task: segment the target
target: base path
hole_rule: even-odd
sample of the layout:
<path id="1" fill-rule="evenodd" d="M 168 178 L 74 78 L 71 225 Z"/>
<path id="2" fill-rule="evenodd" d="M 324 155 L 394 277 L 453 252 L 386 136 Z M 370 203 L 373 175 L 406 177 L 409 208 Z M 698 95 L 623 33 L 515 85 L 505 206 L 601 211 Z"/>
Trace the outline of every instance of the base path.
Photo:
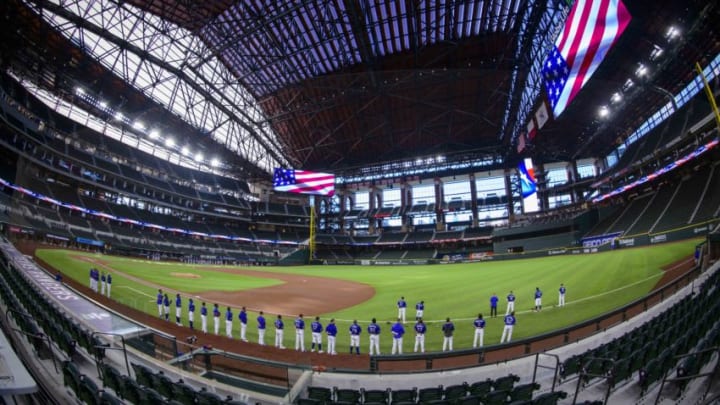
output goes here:
<path id="1" fill-rule="evenodd" d="M 364 302 L 372 298 L 375 294 L 374 288 L 366 284 L 338 279 L 292 274 L 217 267 L 195 267 L 201 270 L 216 271 L 252 277 L 266 278 L 278 280 L 284 282 L 278 285 L 238 291 L 209 291 L 198 294 L 208 302 L 235 302 L 234 306 L 245 306 L 250 310 L 261 310 L 271 314 L 296 315 L 300 313 L 314 315 L 335 312 Z"/>
<path id="2" fill-rule="evenodd" d="M 294 316 L 300 313 L 308 315 L 316 315 L 334 312 L 365 302 L 376 294 L 372 286 L 361 283 L 330 278 L 223 267 L 193 267 L 198 270 L 220 272 L 259 278 L 278 280 L 283 283 L 277 285 L 237 291 L 205 291 L 192 294 L 182 291 L 178 291 L 128 274 L 114 268 L 105 260 L 78 255 L 72 255 L 73 259 L 84 261 L 102 269 L 109 271 L 140 284 L 154 288 L 161 288 L 168 293 L 177 293 L 210 303 L 218 303 L 222 307 L 240 308 L 244 306 L 253 311 L 263 311 L 269 314 L 278 314 Z"/>

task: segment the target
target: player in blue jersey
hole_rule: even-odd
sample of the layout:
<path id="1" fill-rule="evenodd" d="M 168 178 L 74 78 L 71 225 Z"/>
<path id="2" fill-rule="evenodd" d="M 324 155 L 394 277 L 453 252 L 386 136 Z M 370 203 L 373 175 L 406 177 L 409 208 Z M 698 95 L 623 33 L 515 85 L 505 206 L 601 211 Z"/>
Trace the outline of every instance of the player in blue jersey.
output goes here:
<path id="1" fill-rule="evenodd" d="M 260 311 L 258 317 L 257 316 L 258 337 L 258 341 L 259 345 L 264 345 L 264 338 L 266 326 L 266 320 L 265 320 L 263 311 Z"/>
<path id="2" fill-rule="evenodd" d="M 453 336 L 455 328 L 449 317 L 446 320 L 445 324 L 443 324 L 442 329 L 444 335 L 443 344 L 443 351 L 446 351 L 447 348 L 449 351 L 453 351 Z"/>
<path id="3" fill-rule="evenodd" d="M 229 338 L 232 338 L 232 331 L 233 317 L 234 319 L 233 313 L 230 307 L 227 307 L 225 315 L 226 336 Z"/>
<path id="4" fill-rule="evenodd" d="M 358 325 L 357 320 L 353 320 L 353 324 L 351 324 L 349 328 L 350 336 L 350 354 L 354 353 L 352 352 L 354 347 L 356 354 L 360 355 L 360 336 L 362 329 L 360 325 Z"/>
<path id="5" fill-rule="evenodd" d="M 473 325 L 475 329 L 473 344 L 473 348 L 478 347 L 478 341 L 479 343 L 479 347 L 483 346 L 484 340 L 484 330 L 486 322 L 483 318 L 483 314 L 478 314 L 478 317 L 474 320 Z"/>
<path id="6" fill-rule="evenodd" d="M 376 319 L 374 317 L 367 329 L 369 336 L 370 344 L 369 353 L 371 356 L 375 354 L 380 355 L 379 343 L 379 339 L 381 330 L 380 326 L 376 323 Z"/>
<path id="7" fill-rule="evenodd" d="M 181 297 L 179 293 L 177 293 L 176 296 L 175 300 L 176 312 L 176 325 L 181 326 L 182 301 Z"/>
<path id="8" fill-rule="evenodd" d="M 565 306 L 565 301 L 566 287 L 561 283 L 559 290 L 559 295 L 558 306 L 561 307 Z"/>
<path id="9" fill-rule="evenodd" d="M 421 301 L 417 303 L 415 307 L 416 309 L 416 321 L 422 318 L 424 313 L 424 307 L 425 309 L 424 302 L 425 301 Z"/>
<path id="10" fill-rule="evenodd" d="M 514 312 L 514 306 L 516 298 L 512 291 L 511 290 L 507 296 L 507 304 L 506 315 L 512 313 L 510 312 Z"/>
<path id="11" fill-rule="evenodd" d="M 220 322 L 220 311 L 217 303 L 215 303 L 213 309 L 214 334 L 217 335 L 219 334 Z"/>
<path id="12" fill-rule="evenodd" d="M 101 280 L 100 287 L 101 295 L 105 295 L 106 277 L 105 272 L 103 271 L 100 276 L 100 282 Z"/>
<path id="13" fill-rule="evenodd" d="M 109 299 L 111 295 L 112 280 L 112 276 L 111 273 L 108 273 L 106 279 L 107 286 L 106 287 L 106 294 Z"/>
<path id="14" fill-rule="evenodd" d="M 314 321 L 311 324 L 312 343 L 311 344 L 311 352 L 314 352 L 317 343 L 319 353 L 323 353 L 322 346 L 322 338 L 323 326 L 318 316 L 316 316 Z"/>
<path id="15" fill-rule="evenodd" d="M 93 270 L 93 283 L 94 287 L 93 288 L 96 293 L 98 292 L 99 274 L 99 270 L 95 268 Z"/>
<path id="16" fill-rule="evenodd" d="M 188 305 L 188 316 L 189 326 L 191 330 L 194 329 L 194 320 L 195 304 L 192 298 L 189 298 Z"/>
<path id="17" fill-rule="evenodd" d="M 247 342 L 246 334 L 247 328 L 247 324 L 248 320 L 247 315 L 246 308 L 247 307 L 243 306 L 240 311 L 238 316 L 240 323 L 240 338 L 243 342 Z"/>
<path id="18" fill-rule="evenodd" d="M 93 285 L 94 277 L 94 268 L 90 268 L 89 271 L 89 288 L 94 291 L 94 283 Z"/>
<path id="19" fill-rule="evenodd" d="M 505 316 L 504 321 L 504 327 L 500 343 L 509 342 L 511 341 L 513 329 L 516 322 L 516 319 L 513 312 Z"/>
<path id="20" fill-rule="evenodd" d="M 203 333 L 207 333 L 207 320 L 208 310 L 205 302 L 202 302 L 201 307 L 201 329 Z"/>
<path id="21" fill-rule="evenodd" d="M 538 286 L 537 286 L 534 294 L 535 300 L 535 309 L 533 309 L 537 312 L 541 310 L 542 306 L 542 293 Z"/>
<path id="22" fill-rule="evenodd" d="M 391 354 L 402 354 L 403 338 L 405 331 L 403 325 L 399 317 L 397 321 L 391 328 L 391 332 L 393 337 L 393 342 L 392 347 Z"/>
<path id="23" fill-rule="evenodd" d="M 403 295 L 397 303 L 398 313 L 398 318 L 402 320 L 403 323 L 405 323 L 407 302 L 406 303 L 405 299 Z"/>
<path id="24" fill-rule="evenodd" d="M 274 323 L 275 329 L 275 348 L 285 349 L 283 342 L 284 338 L 284 324 L 282 320 L 282 317 L 279 313 Z"/>
<path id="25" fill-rule="evenodd" d="M 414 349 L 414 353 L 418 351 L 418 345 L 420 348 L 421 353 L 425 353 L 425 335 L 427 328 L 420 317 L 414 327 L 416 334 Z"/>
<path id="26" fill-rule="evenodd" d="M 328 353 L 332 355 L 336 355 L 337 353 L 335 349 L 336 343 L 337 328 L 334 318 L 330 320 L 330 321 L 325 330 L 327 337 L 328 343 L 327 347 Z"/>
<path id="27" fill-rule="evenodd" d="M 164 294 L 163 299 L 164 313 L 164 317 L 166 321 L 169 321 L 170 304 L 170 300 L 168 294 Z"/>
<path id="28" fill-rule="evenodd" d="M 497 317 L 497 309 L 499 298 L 494 292 L 490 299 L 490 316 L 493 317 Z"/>
<path id="29" fill-rule="evenodd" d="M 158 289 L 158 292 L 156 298 L 156 302 L 158 310 L 158 315 L 162 320 L 163 314 L 163 298 L 164 298 L 162 289 Z"/>
<path id="30" fill-rule="evenodd" d="M 305 323 L 303 318 L 303 314 L 299 314 L 299 315 L 294 322 L 296 334 L 295 335 L 296 339 L 295 340 L 295 350 L 300 350 L 298 351 L 305 352 L 304 341 L 304 333 Z"/>

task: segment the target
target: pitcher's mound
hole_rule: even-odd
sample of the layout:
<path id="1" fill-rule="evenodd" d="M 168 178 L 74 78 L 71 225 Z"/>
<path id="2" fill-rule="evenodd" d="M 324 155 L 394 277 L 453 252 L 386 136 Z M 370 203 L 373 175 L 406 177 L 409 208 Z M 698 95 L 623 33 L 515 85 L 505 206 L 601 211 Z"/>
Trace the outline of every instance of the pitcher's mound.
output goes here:
<path id="1" fill-rule="evenodd" d="M 183 278 L 188 278 L 192 279 L 201 278 L 201 276 L 197 274 L 191 273 L 171 272 L 170 275 L 174 277 Z"/>

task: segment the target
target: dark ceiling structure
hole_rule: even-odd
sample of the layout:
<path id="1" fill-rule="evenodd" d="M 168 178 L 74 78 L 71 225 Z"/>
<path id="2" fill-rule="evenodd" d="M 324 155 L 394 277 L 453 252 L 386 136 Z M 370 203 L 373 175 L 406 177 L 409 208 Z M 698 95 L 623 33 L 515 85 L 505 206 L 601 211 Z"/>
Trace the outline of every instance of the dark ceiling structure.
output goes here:
<path id="1" fill-rule="evenodd" d="M 252 177 L 263 177 L 275 165 L 350 174 L 364 166 L 425 156 L 499 156 L 508 167 L 518 158 L 515 147 L 517 137 L 544 96 L 536 67 L 545 56 L 570 6 L 562 0 L 500 0 L 432 1 L 410 0 L 215 1 L 161 0 L 6 0 L 3 6 L 6 18 L 5 35 L 13 40 L 3 46 L 3 63 L 24 71 L 64 98 L 73 98 L 73 90 L 80 82 L 133 114 L 141 115 L 182 139 L 178 144 L 191 144 L 208 151 L 219 143 L 230 168 Z M 634 20 L 583 91 L 557 120 L 549 122 L 526 151 L 545 161 L 603 156 L 661 105 L 693 76 L 693 63 L 706 61 L 720 52 L 718 5 L 703 1 L 639 0 L 625 2 Z M 597 112 L 601 106 L 609 106 L 613 115 L 600 119 Z M 640 64 L 650 70 L 642 78 L 636 75 Z M 678 27 L 679 37 L 667 36 L 669 27 Z M 616 92 L 623 101 L 609 101 Z"/>

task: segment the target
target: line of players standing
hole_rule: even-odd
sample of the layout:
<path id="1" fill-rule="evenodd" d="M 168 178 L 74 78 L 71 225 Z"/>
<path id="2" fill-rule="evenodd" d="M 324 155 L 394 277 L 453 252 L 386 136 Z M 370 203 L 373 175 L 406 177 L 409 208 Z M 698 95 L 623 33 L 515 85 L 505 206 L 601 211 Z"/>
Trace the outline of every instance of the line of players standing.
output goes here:
<path id="1" fill-rule="evenodd" d="M 112 280 L 112 276 L 110 272 L 106 274 L 103 270 L 102 272 L 95 268 L 91 268 L 89 271 L 90 287 L 93 291 L 102 295 L 105 295 L 109 298 L 111 295 Z"/>
<path id="2" fill-rule="evenodd" d="M 327 339 L 327 353 L 336 354 L 336 339 L 338 331 L 334 318 L 324 327 L 318 316 L 308 325 L 311 332 L 311 352 L 323 352 L 322 333 L 325 332 Z M 221 327 L 221 315 L 225 322 L 225 335 L 229 338 L 233 338 L 233 325 L 234 315 L 231 308 L 227 307 L 223 316 L 218 304 L 213 304 L 211 311 L 203 301 L 200 308 L 201 331 L 208 334 L 208 316 L 212 315 L 214 334 L 218 335 Z M 398 320 L 390 327 L 393 340 L 391 354 L 402 354 L 405 330 L 407 302 L 403 296 L 397 302 Z M 425 337 L 427 327 L 423 320 L 425 305 L 424 300 L 416 303 L 416 322 L 413 328 L 415 335 L 414 352 L 425 352 Z M 506 298 L 507 302 L 506 313 L 504 317 L 504 327 L 500 343 L 510 342 L 516 321 L 514 304 L 517 299 L 511 290 Z M 369 355 L 380 355 L 379 342 L 381 328 L 374 317 L 367 328 L 370 339 Z M 293 322 L 295 333 L 295 350 L 305 351 L 305 333 L 306 325 L 304 317 L 301 313 Z M 455 329 L 454 324 L 448 316 L 441 328 L 443 335 L 443 351 L 453 351 L 453 336 Z M 484 346 L 484 332 L 486 324 L 482 314 L 478 314 L 477 318 L 473 320 L 474 331 L 473 348 Z M 159 288 L 156 298 L 159 317 L 169 321 L 171 299 Z M 362 328 L 355 319 L 349 328 L 350 338 L 350 353 L 360 354 L 360 338 Z M 282 315 L 278 315 L 273 323 L 275 331 L 275 346 L 283 350 L 285 324 Z M 257 318 L 258 341 L 259 345 L 265 345 L 265 332 L 268 327 L 263 311 L 260 311 Z M 248 320 L 246 308 L 242 307 L 238 315 L 240 326 L 240 340 L 247 342 L 246 336 Z M 178 326 L 182 326 L 182 298 L 178 292 L 175 298 L 175 321 Z M 188 319 L 190 328 L 194 329 L 195 302 L 189 297 L 188 302 Z M 490 298 L 490 317 L 497 317 L 497 307 L 499 299 L 495 293 Z M 542 309 L 542 291 L 537 287 L 534 294 L 536 312 Z M 562 283 L 558 291 L 559 296 L 558 307 L 565 306 L 566 288 Z"/>

